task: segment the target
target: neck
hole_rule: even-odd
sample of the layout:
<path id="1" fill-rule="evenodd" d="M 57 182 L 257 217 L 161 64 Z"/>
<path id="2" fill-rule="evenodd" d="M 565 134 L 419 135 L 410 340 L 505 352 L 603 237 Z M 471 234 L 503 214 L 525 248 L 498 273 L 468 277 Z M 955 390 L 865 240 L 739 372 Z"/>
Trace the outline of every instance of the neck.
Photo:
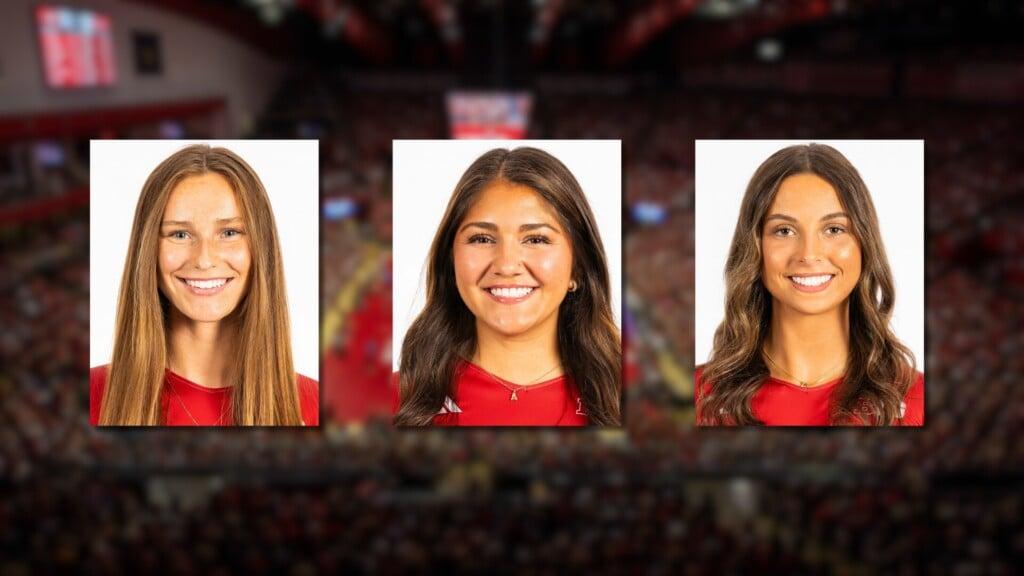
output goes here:
<path id="1" fill-rule="evenodd" d="M 477 347 L 472 359 L 474 363 L 492 374 L 510 382 L 523 385 L 531 385 L 557 377 L 565 373 L 561 365 L 555 327 L 535 333 L 511 336 L 496 333 L 477 323 Z"/>
<path id="2" fill-rule="evenodd" d="M 221 388 L 232 385 L 229 360 L 234 354 L 237 338 L 237 327 L 228 321 L 210 322 L 196 322 L 182 316 L 176 310 L 171 313 L 170 323 L 168 365 L 171 370 L 189 380 L 208 388 Z"/>
<path id="3" fill-rule="evenodd" d="M 771 328 L 765 348 L 778 367 L 768 364 L 772 376 L 788 381 L 795 378 L 803 382 L 819 384 L 843 373 L 849 352 L 849 314 L 848 301 L 834 310 L 821 314 L 808 315 L 786 309 L 776 301 L 773 305 Z M 779 371 L 780 366 L 785 372 Z"/>

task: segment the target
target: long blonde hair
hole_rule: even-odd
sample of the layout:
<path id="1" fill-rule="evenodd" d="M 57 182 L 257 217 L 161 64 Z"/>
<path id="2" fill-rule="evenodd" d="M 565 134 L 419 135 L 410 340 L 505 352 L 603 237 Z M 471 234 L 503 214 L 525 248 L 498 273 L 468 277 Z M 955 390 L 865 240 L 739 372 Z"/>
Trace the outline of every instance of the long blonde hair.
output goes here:
<path id="1" fill-rule="evenodd" d="M 231 409 L 235 425 L 301 425 L 302 419 L 290 343 L 290 331 L 282 261 L 275 221 L 264 186 L 249 164 L 228 149 L 194 144 L 169 156 L 151 173 L 144 185 L 137 205 L 121 283 L 112 357 L 99 418 L 100 425 L 162 425 L 161 398 L 167 363 L 169 302 L 158 288 L 158 247 L 160 223 L 171 192 L 184 178 L 215 172 L 228 180 L 240 205 L 252 256 L 247 292 L 229 318 L 238 325 Z"/>

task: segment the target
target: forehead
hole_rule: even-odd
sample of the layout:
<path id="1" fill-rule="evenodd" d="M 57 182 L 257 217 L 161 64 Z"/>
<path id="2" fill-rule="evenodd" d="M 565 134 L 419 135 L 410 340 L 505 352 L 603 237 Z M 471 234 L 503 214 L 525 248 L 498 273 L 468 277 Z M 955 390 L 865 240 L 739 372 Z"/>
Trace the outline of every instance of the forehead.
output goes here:
<path id="1" fill-rule="evenodd" d="M 783 180 L 767 214 L 781 213 L 796 217 L 818 218 L 827 214 L 844 211 L 836 191 L 831 184 L 816 174 L 801 173 L 789 176 Z"/>
<path id="2" fill-rule="evenodd" d="M 164 219 L 181 220 L 215 219 L 229 217 L 235 217 L 240 215 L 236 196 L 228 180 L 222 175 L 210 172 L 205 174 L 187 177 L 178 183 L 170 193 L 164 214 Z"/>
<path id="3" fill-rule="evenodd" d="M 487 185 L 479 194 L 467 212 L 464 221 L 485 221 L 500 224 L 505 222 L 516 225 L 523 223 L 538 223 L 543 222 L 554 224 L 557 220 L 557 214 L 552 206 L 530 187 L 501 180 L 497 180 Z"/>

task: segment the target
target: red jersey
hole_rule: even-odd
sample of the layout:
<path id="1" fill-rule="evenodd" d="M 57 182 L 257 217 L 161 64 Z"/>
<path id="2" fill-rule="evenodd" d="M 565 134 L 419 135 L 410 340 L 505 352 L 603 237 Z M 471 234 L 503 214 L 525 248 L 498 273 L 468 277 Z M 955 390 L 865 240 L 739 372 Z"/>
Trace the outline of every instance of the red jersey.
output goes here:
<path id="1" fill-rule="evenodd" d="M 807 388 L 769 376 L 752 398 L 752 409 L 755 417 L 768 426 L 830 426 L 829 417 L 829 409 L 832 393 L 843 379 L 840 378 L 818 386 Z M 924 422 L 924 377 L 919 371 L 914 381 L 901 404 L 901 417 L 895 425 L 900 426 L 922 426 Z M 698 368 L 695 375 L 695 403 L 699 406 L 702 399 L 710 390 L 710 386 L 701 380 L 702 369 Z"/>
<path id="2" fill-rule="evenodd" d="M 491 374 L 475 364 L 463 361 L 456 370 L 456 380 L 452 389 L 453 397 L 448 397 L 433 421 L 435 426 L 584 426 L 590 423 L 576 386 L 571 377 L 565 375 L 527 386 L 514 384 Z M 394 407 L 396 411 L 399 405 L 396 384 L 395 388 Z M 392 379 L 397 384 L 398 378 L 397 372 Z"/>
<path id="3" fill-rule="evenodd" d="M 202 426 L 233 425 L 230 407 L 231 387 L 217 388 L 207 388 L 193 382 L 169 370 L 165 370 L 165 385 L 161 394 L 162 426 Z M 319 391 L 318 382 L 297 373 L 296 378 L 299 389 L 300 408 L 305 426 L 319 426 Z M 104 365 L 90 369 L 90 422 L 93 426 L 98 424 L 109 365 Z"/>

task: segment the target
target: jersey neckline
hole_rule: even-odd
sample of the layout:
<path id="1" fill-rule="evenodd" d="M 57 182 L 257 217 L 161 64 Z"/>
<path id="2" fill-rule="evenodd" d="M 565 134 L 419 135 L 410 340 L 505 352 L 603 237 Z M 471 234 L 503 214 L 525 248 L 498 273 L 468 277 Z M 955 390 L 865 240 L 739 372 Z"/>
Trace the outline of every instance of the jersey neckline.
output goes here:
<path id="1" fill-rule="evenodd" d="M 843 380 L 843 376 L 839 376 L 839 377 L 824 383 L 809 387 L 802 386 L 798 384 L 772 376 L 769 376 L 766 381 L 780 384 L 806 392 L 812 392 L 827 389 L 833 387 Z"/>
<path id="2" fill-rule="evenodd" d="M 467 360 L 463 360 L 466 366 L 475 371 L 488 378 L 494 379 L 493 384 L 502 385 L 513 388 L 517 390 L 531 390 L 557 383 L 566 379 L 566 375 L 563 374 L 550 379 L 533 384 L 524 385 L 512 382 L 493 374 L 472 362 Z"/>
<path id="3" fill-rule="evenodd" d="M 218 388 L 207 387 L 192 381 L 178 374 L 167 368 L 165 371 L 171 385 L 181 385 L 193 390 L 203 393 L 218 395 L 230 393 L 234 386 L 229 386 Z"/>

